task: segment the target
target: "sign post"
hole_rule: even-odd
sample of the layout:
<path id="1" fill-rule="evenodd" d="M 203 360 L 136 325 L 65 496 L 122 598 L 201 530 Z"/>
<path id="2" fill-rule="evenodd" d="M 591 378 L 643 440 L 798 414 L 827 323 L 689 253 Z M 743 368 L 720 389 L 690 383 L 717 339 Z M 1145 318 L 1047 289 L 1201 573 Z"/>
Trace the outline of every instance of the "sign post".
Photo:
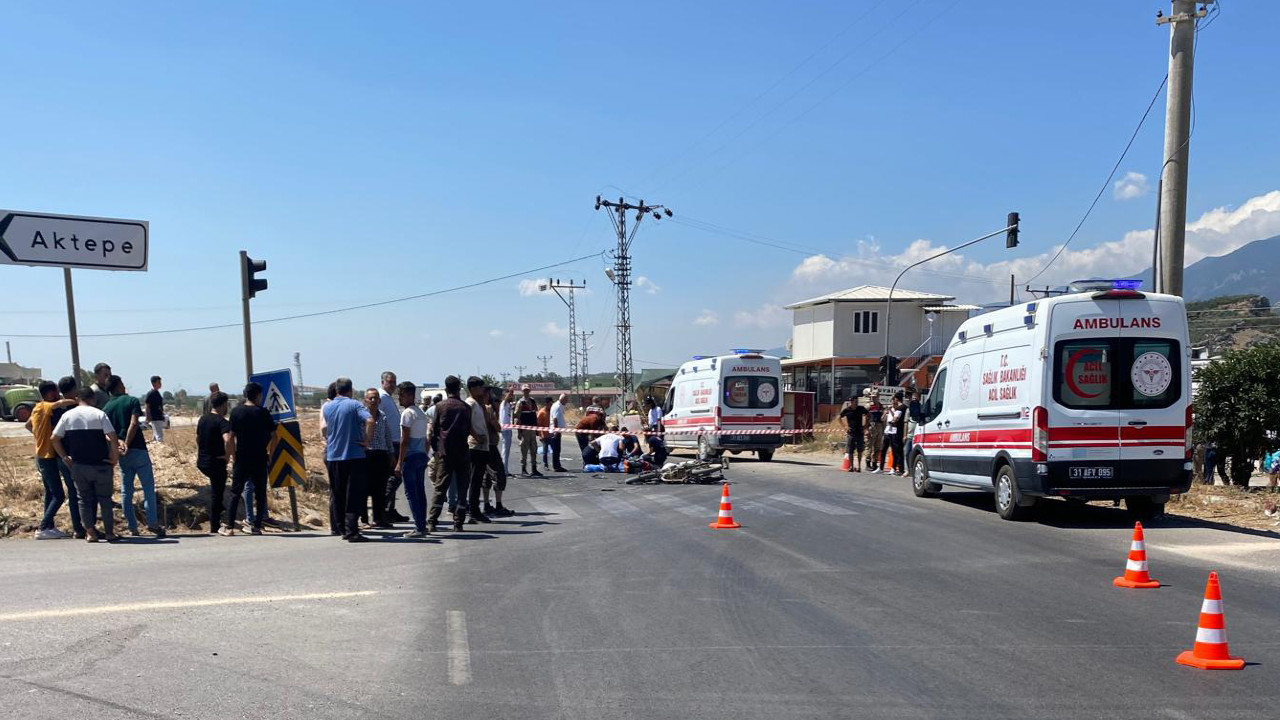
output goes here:
<path id="1" fill-rule="evenodd" d="M 276 443 L 268 464 L 268 487 L 277 489 L 283 487 L 288 488 L 292 518 L 295 532 L 301 530 L 298 514 L 295 488 L 306 479 L 305 463 L 299 423 L 297 417 L 291 371 L 287 369 L 248 374 L 249 380 L 262 386 L 261 404 L 276 421 Z"/>
<path id="2" fill-rule="evenodd" d="M 0 210 L 0 263 L 62 268 L 67 305 L 73 376 L 80 380 L 80 367 L 71 268 L 101 269 L 125 271 L 146 271 L 149 246 L 149 223 L 145 221 Z"/>

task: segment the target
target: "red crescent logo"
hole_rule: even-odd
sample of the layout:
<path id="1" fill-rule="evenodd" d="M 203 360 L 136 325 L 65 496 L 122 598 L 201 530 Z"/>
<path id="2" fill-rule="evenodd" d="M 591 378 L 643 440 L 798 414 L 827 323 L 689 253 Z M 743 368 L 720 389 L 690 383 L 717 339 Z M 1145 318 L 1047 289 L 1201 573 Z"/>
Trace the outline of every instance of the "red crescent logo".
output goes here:
<path id="1" fill-rule="evenodd" d="M 1094 352 L 1094 350 L 1086 348 L 1077 351 L 1070 355 L 1067 361 L 1066 368 L 1066 382 L 1070 390 L 1079 397 L 1086 398 L 1094 398 L 1100 395 L 1101 391 L 1092 394 L 1082 391 L 1075 381 L 1074 376 L 1075 365 L 1082 356 Z"/>

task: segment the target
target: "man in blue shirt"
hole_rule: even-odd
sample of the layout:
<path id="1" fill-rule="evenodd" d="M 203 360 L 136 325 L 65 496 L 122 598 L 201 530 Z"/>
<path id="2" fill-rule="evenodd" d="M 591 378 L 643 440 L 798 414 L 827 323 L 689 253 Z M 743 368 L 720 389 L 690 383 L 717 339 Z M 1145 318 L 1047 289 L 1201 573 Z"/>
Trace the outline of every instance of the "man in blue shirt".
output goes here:
<path id="1" fill-rule="evenodd" d="M 358 524 L 360 509 L 364 505 L 366 476 L 366 440 L 372 432 L 374 419 L 365 406 L 352 398 L 353 384 L 349 378 L 341 377 L 335 383 L 337 396 L 322 408 L 326 446 L 326 467 L 330 483 L 330 520 L 331 534 L 340 535 L 349 542 L 367 542 L 368 538 L 360 533 Z"/>

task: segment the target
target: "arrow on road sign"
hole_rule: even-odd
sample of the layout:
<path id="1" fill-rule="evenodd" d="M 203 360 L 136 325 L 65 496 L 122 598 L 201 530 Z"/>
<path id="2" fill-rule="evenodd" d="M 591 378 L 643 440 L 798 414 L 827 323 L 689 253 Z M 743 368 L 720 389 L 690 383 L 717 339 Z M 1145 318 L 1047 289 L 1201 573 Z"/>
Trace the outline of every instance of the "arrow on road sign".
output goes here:
<path id="1" fill-rule="evenodd" d="M 299 423 L 295 421 L 278 423 L 276 430 L 277 442 L 270 461 L 268 481 L 271 488 L 294 486 L 301 486 L 305 481 L 307 476 Z"/>
<path id="2" fill-rule="evenodd" d="M 11 264 L 116 270 L 145 271 L 147 267 L 149 226 L 146 221 L 34 213 L 0 210 L 0 264 Z"/>

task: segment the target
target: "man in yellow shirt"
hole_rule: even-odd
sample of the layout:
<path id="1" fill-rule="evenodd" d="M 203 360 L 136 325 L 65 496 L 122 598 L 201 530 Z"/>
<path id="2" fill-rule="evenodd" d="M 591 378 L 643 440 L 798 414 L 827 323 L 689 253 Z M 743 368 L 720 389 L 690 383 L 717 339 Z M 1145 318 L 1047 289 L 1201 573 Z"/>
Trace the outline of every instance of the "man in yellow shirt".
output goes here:
<path id="1" fill-rule="evenodd" d="M 26 428 L 34 435 L 36 450 L 36 462 L 44 487 L 44 514 L 35 535 L 35 539 L 59 539 L 67 536 L 57 529 L 54 522 L 57 513 L 68 497 L 63 488 L 59 459 L 52 443 L 53 429 L 62 412 L 76 405 L 75 399 L 59 399 L 60 385 L 46 380 L 39 383 L 37 388 L 42 400 L 33 409 Z M 85 531 L 80 521 L 76 498 L 73 497 L 70 508 L 76 537 L 83 538 Z M 75 380 L 69 377 L 62 380 L 70 382 L 70 391 L 74 393 L 76 386 Z M 68 483 L 67 487 L 74 493 L 74 484 Z"/>

